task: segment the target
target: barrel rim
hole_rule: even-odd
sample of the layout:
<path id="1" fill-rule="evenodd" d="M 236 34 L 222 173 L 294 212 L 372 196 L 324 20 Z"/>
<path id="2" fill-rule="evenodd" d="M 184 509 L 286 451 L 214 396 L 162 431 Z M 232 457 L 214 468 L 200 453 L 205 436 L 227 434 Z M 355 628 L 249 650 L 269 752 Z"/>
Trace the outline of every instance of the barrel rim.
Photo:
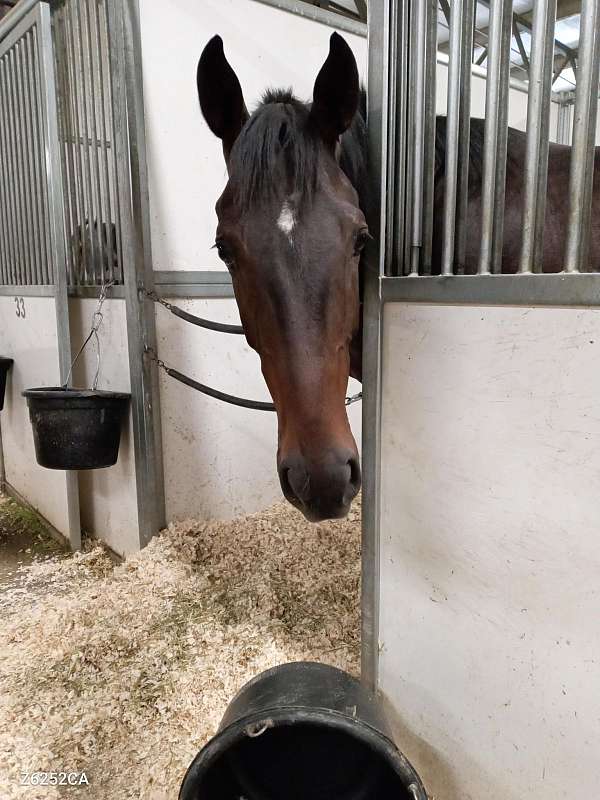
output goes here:
<path id="1" fill-rule="evenodd" d="M 389 737 L 363 720 L 333 709 L 295 705 L 266 708 L 234 721 L 214 736 L 197 754 L 187 769 L 181 785 L 179 800 L 193 800 L 199 773 L 207 771 L 225 751 L 246 737 L 248 727 L 266 725 L 265 729 L 276 727 L 282 727 L 300 723 L 308 723 L 342 731 L 372 746 L 378 754 L 385 758 L 406 785 L 416 784 L 419 794 L 415 795 L 415 800 L 428 800 L 428 795 L 419 774 L 407 758 Z"/>

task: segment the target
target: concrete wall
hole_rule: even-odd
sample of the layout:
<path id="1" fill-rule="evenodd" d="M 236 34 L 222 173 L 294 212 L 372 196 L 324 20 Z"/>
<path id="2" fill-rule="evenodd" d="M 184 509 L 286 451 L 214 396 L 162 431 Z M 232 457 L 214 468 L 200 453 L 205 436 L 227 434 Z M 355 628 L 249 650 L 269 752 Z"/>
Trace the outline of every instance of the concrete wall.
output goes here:
<path id="1" fill-rule="evenodd" d="M 395 710 L 399 741 L 422 774 L 431 793 L 441 800 L 522 800 L 525 796 L 555 800 L 571 796 L 597 797 L 599 786 L 600 695 L 598 691 L 600 585 L 600 505 L 597 498 L 600 475 L 600 373 L 593 368 L 600 353 L 600 310 L 488 308 L 390 304 L 384 313 L 381 561 L 380 682 Z"/>
<path id="2" fill-rule="evenodd" d="M 25 310 L 25 317 L 17 316 L 15 298 L 2 296 L 0 300 L 0 355 L 13 358 L 15 362 L 9 374 L 4 409 L 0 414 L 6 481 L 61 533 L 68 537 L 67 491 L 65 472 L 43 469 L 36 462 L 32 431 L 26 400 L 20 395 L 24 389 L 45 386 L 55 386 L 60 382 L 54 298 L 23 298 L 20 308 Z"/>
<path id="3" fill-rule="evenodd" d="M 210 132 L 200 114 L 195 80 L 197 61 L 206 42 L 217 33 L 223 36 L 226 53 L 241 82 L 249 109 L 255 106 L 266 88 L 292 86 L 299 98 L 310 99 L 317 72 L 327 56 L 331 28 L 249 0 L 175 0 L 166 15 L 159 4 L 141 3 L 141 23 L 154 269 L 161 270 L 220 270 L 224 268 L 213 249 L 216 224 L 214 205 L 225 184 L 226 172 L 220 143 Z M 192 515 L 226 517 L 260 508 L 281 497 L 275 462 L 277 444 L 275 415 L 235 408 L 204 397 L 162 375 L 161 394 L 167 513 L 168 519 Z M 261 375 L 258 359 L 242 338 L 204 331 L 169 316 L 162 308 L 156 308 L 160 357 L 170 364 L 212 386 L 249 398 L 268 399 L 269 395 Z M 239 321 L 234 300 L 176 301 L 195 314 L 219 320 Z M 353 48 L 364 80 L 366 65 L 366 39 L 344 34 Z M 360 437 L 360 405 L 356 405 L 351 414 L 356 436 Z"/>

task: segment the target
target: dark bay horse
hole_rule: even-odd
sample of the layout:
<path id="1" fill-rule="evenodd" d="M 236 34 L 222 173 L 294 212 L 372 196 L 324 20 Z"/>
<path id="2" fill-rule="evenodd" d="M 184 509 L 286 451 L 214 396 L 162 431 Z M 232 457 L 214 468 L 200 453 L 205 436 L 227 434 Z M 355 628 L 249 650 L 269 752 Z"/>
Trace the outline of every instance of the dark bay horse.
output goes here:
<path id="1" fill-rule="evenodd" d="M 549 154 L 542 273 L 557 273 L 564 269 L 569 209 L 568 201 L 571 147 L 550 143 Z M 525 174 L 526 134 L 509 127 L 508 134 L 505 211 L 502 259 L 502 273 L 510 274 L 518 272 L 522 241 L 522 222 Z M 472 119 L 470 126 L 469 193 L 468 218 L 469 222 L 466 257 L 463 267 L 465 274 L 477 274 L 481 236 L 481 197 L 484 133 L 484 119 Z M 434 224 L 433 256 L 432 273 L 440 274 L 442 255 L 445 158 L 446 142 L 446 117 L 438 117 L 436 128 L 436 146 L 434 220 L 440 220 L 440 224 Z M 600 272 L 600 148 L 596 147 L 592 210 L 592 226 L 588 264 L 585 271 Z"/>
<path id="2" fill-rule="evenodd" d="M 363 116 L 358 112 L 360 93 L 358 70 L 351 49 L 337 33 L 332 35 L 327 58 L 315 81 L 312 106 L 298 101 L 290 91 L 269 91 L 254 113 L 249 116 L 237 77 L 224 56 L 221 37 L 214 37 L 206 46 L 198 64 L 197 81 L 201 110 L 212 132 L 222 140 L 229 180 L 216 205 L 218 224 L 215 247 L 229 270 L 247 341 L 259 354 L 263 373 L 277 411 L 279 425 L 277 464 L 283 494 L 312 521 L 345 516 L 361 484 L 358 452 L 346 415 L 345 397 L 350 370 L 360 378 L 360 346 L 351 348 L 355 359 L 351 366 L 350 346 L 359 333 L 359 260 L 369 235 L 363 211 L 362 189 L 366 184 L 366 130 Z"/>
<path id="3" fill-rule="evenodd" d="M 277 409 L 279 429 L 278 470 L 284 496 L 312 521 L 345 516 L 360 486 L 360 467 L 356 445 L 349 426 L 344 401 L 349 374 L 361 380 L 361 326 L 360 279 L 363 249 L 369 237 L 366 221 L 368 176 L 365 117 L 355 58 L 340 35 L 332 34 L 329 54 L 316 79 L 312 105 L 300 102 L 290 91 L 268 91 L 253 115 L 248 114 L 238 79 L 225 57 L 221 37 L 215 36 L 206 46 L 198 63 L 197 80 L 201 110 L 212 132 L 221 139 L 229 180 L 216 205 L 218 220 L 216 248 L 229 270 L 248 343 L 259 353 L 264 376 Z M 570 148 L 550 145 L 543 272 L 559 272 L 563 267 L 567 225 Z M 521 243 L 525 134 L 509 130 L 502 272 L 517 272 Z M 483 120 L 472 120 L 469 172 L 469 229 L 465 273 L 476 273 L 480 246 Z M 446 137 L 446 118 L 437 118 L 433 274 L 440 272 Z M 600 149 L 596 150 L 591 265 L 600 270 Z"/>

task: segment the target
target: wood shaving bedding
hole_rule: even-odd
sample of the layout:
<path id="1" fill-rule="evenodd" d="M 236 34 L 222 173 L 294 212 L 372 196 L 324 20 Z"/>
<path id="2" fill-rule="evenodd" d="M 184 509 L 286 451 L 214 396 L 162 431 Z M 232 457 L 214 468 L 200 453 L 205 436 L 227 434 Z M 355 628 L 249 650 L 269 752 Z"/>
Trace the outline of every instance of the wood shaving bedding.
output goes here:
<path id="1" fill-rule="evenodd" d="M 360 506 L 356 502 L 348 520 L 310 525 L 291 506 L 281 503 L 264 512 L 226 522 L 188 521 L 172 524 L 140 553 L 115 566 L 101 546 L 66 558 L 55 558 L 23 568 L 18 584 L 4 594 L 0 614 L 0 798 L 39 800 L 81 796 L 89 800 L 175 800 L 187 766 L 200 748 L 215 733 L 228 702 L 247 680 L 273 665 L 301 659 L 323 661 L 358 674 L 360 645 Z M 22 772 L 85 772 L 89 785 L 78 788 L 20 786 Z"/>

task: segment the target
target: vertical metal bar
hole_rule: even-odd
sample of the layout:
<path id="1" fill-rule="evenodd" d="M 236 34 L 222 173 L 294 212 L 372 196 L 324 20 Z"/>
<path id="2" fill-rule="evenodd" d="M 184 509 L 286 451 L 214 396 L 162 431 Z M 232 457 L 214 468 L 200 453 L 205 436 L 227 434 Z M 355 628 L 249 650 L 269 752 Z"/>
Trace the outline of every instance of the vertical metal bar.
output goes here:
<path id="1" fill-rule="evenodd" d="M 78 51 L 79 62 L 81 69 L 81 90 L 79 94 L 82 112 L 83 130 L 82 146 L 84 155 L 87 204 L 87 216 L 88 222 L 85 243 L 90 245 L 92 267 L 91 274 L 91 283 L 96 286 L 99 282 L 97 272 L 99 261 L 94 233 L 95 221 L 94 185 L 93 178 L 94 172 L 91 145 L 90 124 L 88 114 L 88 100 L 87 71 L 83 45 L 84 36 L 80 2 L 74 2 L 72 8 L 76 10 L 77 21 L 78 41 L 79 46 Z"/>
<path id="2" fill-rule="evenodd" d="M 95 193 L 95 219 L 90 231 L 92 239 L 96 234 L 97 258 L 96 266 L 97 268 L 96 283 L 103 284 L 108 255 L 103 244 L 103 222 L 105 218 L 102 200 L 99 157 L 100 150 L 97 127 L 96 82 L 91 33 L 90 0 L 83 0 L 85 7 L 85 17 L 83 21 L 87 49 L 88 65 L 90 114 L 89 118 L 90 122 L 89 130 L 91 140 L 90 151 Z M 78 4 L 80 24 L 81 28 L 82 18 L 80 4 Z"/>
<path id="3" fill-rule="evenodd" d="M 34 69 L 34 63 L 31 44 L 32 40 L 32 34 L 29 30 L 23 38 L 23 43 L 25 58 L 25 62 L 23 86 L 23 100 L 25 111 L 25 124 L 27 143 L 28 179 L 30 237 L 32 237 L 36 284 L 43 285 L 44 280 L 39 221 L 37 210 L 38 196 L 38 187 L 36 179 L 36 165 L 38 158 L 38 151 L 36 147 L 34 127 L 34 118 L 32 113 L 31 96 L 31 89 L 32 73 Z"/>
<path id="4" fill-rule="evenodd" d="M 478 273 L 485 274 L 501 271 L 506 166 L 509 75 L 509 64 L 512 9 L 512 0 L 491 0 L 490 15 L 488 73 L 486 92 L 486 110 L 482 186 L 482 238 Z"/>
<path id="5" fill-rule="evenodd" d="M 39 264 L 36 259 L 36 244 L 33 221 L 32 182 L 31 166 L 32 162 L 32 155 L 30 137 L 31 131 L 27 116 L 27 61 L 26 42 L 28 33 L 21 38 L 16 52 L 17 64 L 19 107 L 20 135 L 22 145 L 22 151 L 25 209 L 26 217 L 25 233 L 27 240 L 28 259 L 31 285 L 42 285 L 41 277 L 38 273 Z"/>
<path id="6" fill-rule="evenodd" d="M 390 102 L 395 110 L 395 114 L 388 117 L 389 133 L 389 153 L 387 161 L 388 175 L 388 184 L 393 196 L 392 202 L 388 203 L 389 221 L 386 230 L 386 246 L 384 250 L 386 258 L 386 275 L 402 275 L 404 270 L 404 244 L 403 237 L 405 228 L 404 183 L 406 179 L 404 142 L 404 132 L 406 124 L 405 87 L 402 82 L 407 54 L 406 38 L 404 34 L 406 27 L 405 21 L 406 5 L 390 2 L 390 30 L 392 31 L 390 43 Z"/>
<path id="7" fill-rule="evenodd" d="M 401 27 L 399 31 L 402 57 L 397 64 L 396 93 L 401 103 L 401 112 L 398 116 L 402 128 L 395 139 L 399 150 L 396 179 L 396 197 L 397 209 L 402 212 L 401 224 L 397 225 L 396 238 L 397 256 L 396 263 L 402 265 L 401 275 L 411 275 L 413 215 L 413 192 L 415 188 L 415 170 L 422 170 L 422 164 L 417 166 L 416 159 L 422 156 L 422 147 L 414 146 L 417 126 L 423 123 L 416 118 L 416 82 L 408 82 L 405 76 L 415 74 L 416 66 L 418 25 L 417 0 L 409 0 L 400 4 L 401 14 Z M 403 164 L 402 175 L 397 173 Z"/>
<path id="8" fill-rule="evenodd" d="M 437 60 L 437 0 L 427 0 L 426 39 L 425 55 L 424 118 L 424 150 L 422 204 L 422 239 L 421 270 L 423 274 L 430 275 L 432 270 L 432 260 L 435 166 L 436 126 L 436 82 Z"/>
<path id="9" fill-rule="evenodd" d="M 61 148 L 61 155 L 63 187 L 63 194 L 65 201 L 65 235 L 68 282 L 69 286 L 74 286 L 74 245 L 73 236 L 75 212 L 73 206 L 73 197 L 69 187 L 73 179 L 69 157 L 70 153 L 69 139 L 68 88 L 68 83 L 65 78 L 65 46 L 62 36 L 61 21 L 64 11 L 64 6 L 56 6 L 52 14 L 52 26 L 55 60 L 55 67 L 57 86 L 57 94 L 59 135 Z"/>
<path id="10" fill-rule="evenodd" d="M 38 7 L 39 21 L 39 48 L 40 84 L 44 87 L 43 120 L 44 139 L 46 152 L 46 160 L 51 242 L 54 268 L 55 290 L 55 301 L 61 382 L 67 380 L 71 359 L 65 242 L 63 183 L 60 175 L 61 167 L 56 98 L 56 85 L 53 58 L 50 13 L 49 6 L 41 2 Z M 81 549 L 81 529 L 79 503 L 78 476 L 75 471 L 66 471 L 65 476 L 66 481 L 69 527 L 69 540 L 72 549 Z"/>
<path id="11" fill-rule="evenodd" d="M 428 0 L 415 0 L 414 6 L 415 16 L 411 25 L 411 51 L 414 79 L 412 98 L 411 131 L 414 143 L 413 150 L 414 158 L 408 159 L 413 163 L 411 209 L 410 274 L 414 276 L 419 274 L 423 241 L 423 202 L 425 147 L 425 112 L 426 96 L 425 91 L 427 44 Z"/>
<path id="12" fill-rule="evenodd" d="M 392 25 L 398 0 L 369 0 L 368 52 L 368 145 L 373 204 L 369 211 L 369 225 L 376 240 L 367 247 L 364 281 L 363 339 L 363 450 L 362 455 L 363 481 L 361 612 L 361 662 L 363 683 L 374 693 L 378 684 L 379 639 L 380 507 L 381 365 L 382 309 L 380 291 L 380 277 L 386 272 L 386 231 L 394 209 L 388 206 L 393 199 L 390 193 L 388 159 L 393 158 L 393 128 L 390 122 L 390 105 L 394 109 L 394 73 L 392 67 L 395 49 Z"/>
<path id="13" fill-rule="evenodd" d="M 596 123 L 597 119 L 600 65 L 600 0 L 583 0 L 581 11 L 581 24 L 573 130 L 569 194 L 569 218 L 565 268 L 567 272 L 587 271 L 591 222 L 592 189 L 593 185 Z"/>
<path id="14" fill-rule="evenodd" d="M 24 194 L 22 168 L 21 147 L 19 132 L 19 116 L 16 98 L 16 85 L 15 50 L 13 46 L 8 53 L 9 103 L 10 124 L 13 138 L 13 160 L 14 168 L 13 179 L 15 183 L 17 237 L 19 242 L 18 282 L 22 285 L 29 285 L 27 244 L 25 235 L 26 215 L 24 207 Z"/>
<path id="15" fill-rule="evenodd" d="M 106 90 L 107 107 L 109 112 L 107 119 L 107 131 L 106 135 L 110 134 L 111 147 L 110 154 L 110 173 L 112 180 L 112 191 L 114 195 L 114 215 L 116 242 L 119 264 L 119 279 L 124 284 L 123 247 L 121 225 L 121 213 L 117 170 L 116 147 L 114 135 L 114 116 L 115 102 L 113 88 L 113 80 L 110 62 L 110 47 L 109 14 L 106 0 L 102 0 L 98 10 L 103 9 L 103 32 L 106 44 L 105 49 L 108 61 L 108 73 L 105 86 Z"/>
<path id="16" fill-rule="evenodd" d="M 454 0 L 451 8 L 450 21 L 450 42 L 448 80 L 448 101 L 446 131 L 446 167 L 444 185 L 445 190 L 444 205 L 444 226 L 442 256 L 442 274 L 447 275 L 453 274 L 454 269 L 459 156 L 461 69 L 463 59 L 462 55 L 465 44 L 463 22 L 465 16 L 467 0 Z"/>
<path id="17" fill-rule="evenodd" d="M 523 239 L 519 272 L 542 272 L 543 252 L 543 238 L 546 204 L 549 144 L 551 91 L 554 50 L 554 38 L 556 15 L 556 0 L 535 0 L 533 22 L 527 120 L 527 135 L 523 216 Z"/>
<path id="18" fill-rule="evenodd" d="M 10 230 L 8 197 L 9 185 L 9 175 L 7 163 L 7 153 L 8 143 L 5 137 L 4 124 L 6 120 L 3 113 L 0 118 L 0 232 L 3 273 L 3 284 L 11 285 L 12 279 L 11 270 L 13 257 L 9 232 Z M 4 61 L 0 57 L 0 107 L 5 108 L 1 90 L 4 67 Z"/>
<path id="19" fill-rule="evenodd" d="M 145 354 L 146 346 L 156 348 L 155 311 L 152 302 L 139 291 L 143 288 L 152 289 L 153 285 L 148 197 L 141 48 L 139 25 L 139 7 L 136 0 L 109 0 L 109 47 L 113 93 L 113 140 L 115 146 L 120 202 L 130 375 L 136 475 L 137 507 L 140 545 L 146 544 L 163 526 L 165 520 L 159 385 L 156 365 Z"/>
<path id="20" fill-rule="evenodd" d="M 42 68 L 40 52 L 41 45 L 38 36 L 38 30 L 37 25 L 32 28 L 33 38 L 34 74 L 35 130 L 38 136 L 38 148 L 37 159 L 40 178 L 40 187 L 39 200 L 42 217 L 42 246 L 45 284 L 54 284 L 55 280 L 52 256 L 48 186 L 46 178 L 47 172 L 47 150 L 45 146 L 44 129 L 44 98 L 43 93 L 46 88 L 40 78 Z"/>
<path id="21" fill-rule="evenodd" d="M 76 66 L 69 31 L 71 6 L 65 3 L 59 23 L 61 30 L 61 54 L 63 58 L 63 69 L 65 85 L 63 99 L 65 103 L 65 113 L 68 120 L 68 134 L 66 144 L 69 153 L 70 199 L 73 220 L 69 238 L 72 255 L 73 273 L 72 281 L 74 285 L 86 284 L 87 251 L 85 247 L 85 210 L 83 192 L 83 162 L 79 137 L 80 131 L 77 110 L 77 85 L 75 81 Z"/>
<path id="22" fill-rule="evenodd" d="M 89 183 L 87 179 L 89 168 L 87 160 L 87 147 L 86 143 L 87 131 L 83 126 L 83 114 L 81 109 L 82 93 L 78 72 L 84 68 L 79 64 L 76 53 L 75 15 L 72 2 L 68 7 L 69 11 L 66 18 L 68 31 L 69 45 L 69 60 L 71 69 L 72 87 L 73 116 L 75 121 L 74 138 L 74 146 L 77 156 L 78 166 L 76 174 L 79 191 L 79 199 L 81 215 L 76 236 L 81 257 L 80 266 L 80 282 L 85 285 L 93 283 L 93 253 L 92 264 L 88 264 L 90 252 L 88 245 L 89 209 L 90 196 Z"/>
<path id="23" fill-rule="evenodd" d="M 460 68 L 459 129 L 458 158 L 458 179 L 456 205 L 456 227 L 455 238 L 454 271 L 458 274 L 463 274 L 465 269 L 467 242 L 467 223 L 469 191 L 470 135 L 471 101 L 471 82 L 476 0 L 464 0 L 464 14 L 461 24 L 463 29 Z"/>
<path id="24" fill-rule="evenodd" d="M 106 238 L 108 277 L 111 282 L 115 280 L 113 256 L 117 243 L 113 241 L 113 214 L 111 198 L 111 188 L 109 170 L 109 153 L 107 140 L 108 136 L 106 105 L 108 88 L 104 71 L 104 62 L 105 52 L 103 48 L 100 24 L 100 4 L 94 4 L 95 28 L 98 59 L 98 74 L 100 89 L 100 134 L 106 205 Z"/>
<path id="25" fill-rule="evenodd" d="M 11 260 L 10 265 L 11 285 L 19 285 L 19 246 L 17 234 L 16 209 L 16 183 L 14 177 L 14 159 L 11 124 L 9 109 L 8 80 L 8 53 L 2 58 L 2 68 L 0 72 L 0 105 L 6 111 L 0 115 L 0 122 L 3 126 L 5 148 L 3 152 L 5 171 L 7 178 L 6 188 L 7 200 L 7 232 L 10 243 Z"/>
<path id="26" fill-rule="evenodd" d="M 28 193 L 28 183 L 25 144 L 25 137 L 22 98 L 22 75 L 21 60 L 22 38 L 11 47 L 12 65 L 13 65 L 12 80 L 13 100 L 15 112 L 15 132 L 17 141 L 19 186 L 21 207 L 21 229 L 23 245 L 24 263 L 25 276 L 27 285 L 32 285 L 34 281 L 34 270 L 32 262 L 32 242 L 29 234 Z"/>

